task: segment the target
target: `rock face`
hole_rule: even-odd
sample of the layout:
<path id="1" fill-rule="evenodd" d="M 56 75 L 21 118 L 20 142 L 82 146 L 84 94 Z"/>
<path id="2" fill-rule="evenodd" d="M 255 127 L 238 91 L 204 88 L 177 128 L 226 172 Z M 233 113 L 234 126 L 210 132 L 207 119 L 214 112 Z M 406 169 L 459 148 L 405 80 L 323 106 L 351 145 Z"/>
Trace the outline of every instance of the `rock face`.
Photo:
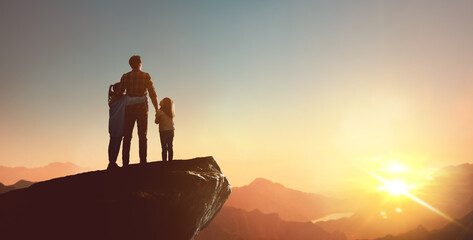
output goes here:
<path id="1" fill-rule="evenodd" d="M 28 188 L 13 191 L 0 195 L 0 234 L 3 239 L 177 239 L 194 239 L 198 232 L 209 224 L 221 208 L 231 192 L 230 184 L 212 157 L 205 157 L 188 160 L 167 162 L 155 162 L 144 165 L 135 165 L 110 171 L 95 171 L 37 183 Z"/>

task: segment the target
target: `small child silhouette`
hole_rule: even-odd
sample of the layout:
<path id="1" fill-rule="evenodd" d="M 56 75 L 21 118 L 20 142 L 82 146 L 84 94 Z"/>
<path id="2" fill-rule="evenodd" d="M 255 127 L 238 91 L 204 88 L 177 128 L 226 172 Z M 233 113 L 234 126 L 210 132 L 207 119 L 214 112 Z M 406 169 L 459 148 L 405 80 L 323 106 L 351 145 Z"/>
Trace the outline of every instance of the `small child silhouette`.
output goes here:
<path id="1" fill-rule="evenodd" d="M 167 97 L 160 101 L 159 106 L 160 104 L 160 109 L 157 111 L 156 116 L 155 123 L 159 125 L 159 130 L 162 149 L 162 161 L 173 161 L 173 149 L 174 127 L 174 123 L 173 119 L 175 114 L 173 101 Z"/>

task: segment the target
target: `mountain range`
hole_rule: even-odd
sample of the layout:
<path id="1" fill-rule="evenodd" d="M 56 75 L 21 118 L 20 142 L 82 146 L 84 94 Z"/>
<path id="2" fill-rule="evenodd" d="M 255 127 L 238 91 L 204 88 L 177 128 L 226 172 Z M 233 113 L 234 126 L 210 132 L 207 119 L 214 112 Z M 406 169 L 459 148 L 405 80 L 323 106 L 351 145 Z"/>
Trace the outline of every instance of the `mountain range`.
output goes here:
<path id="1" fill-rule="evenodd" d="M 198 236 L 197 240 L 232 239 L 349 239 L 414 240 L 452 239 L 447 236 L 454 236 L 458 239 L 473 239 L 469 234 L 448 221 L 430 209 L 404 196 L 393 197 L 384 192 L 361 193 L 350 199 L 340 199 L 319 194 L 307 193 L 285 187 L 281 184 L 262 178 L 258 178 L 246 186 L 234 187 L 232 193 L 222 209 L 211 223 Z M 440 169 L 430 176 L 429 184 L 422 186 L 422 191 L 415 192 L 415 196 L 452 218 L 458 219 L 464 226 L 473 227 L 473 164 L 464 164 Z M 0 167 L 0 178 L 7 186 L 0 183 L 0 193 L 30 186 L 33 179 L 48 179 L 72 174 L 87 170 L 70 163 L 54 163 L 41 168 L 14 168 Z M 352 212 L 352 216 L 326 221 L 313 221 L 331 214 Z M 29 181 L 19 181 L 19 179 L 28 179 Z"/>
<path id="2" fill-rule="evenodd" d="M 451 239 L 460 240 L 469 240 L 473 239 L 473 212 L 471 212 L 456 222 L 451 222 L 442 228 L 430 231 L 426 230 L 421 224 L 415 229 L 405 233 L 395 236 L 391 235 L 391 234 L 381 238 L 377 238 L 376 240 L 453 240 Z"/>
<path id="3" fill-rule="evenodd" d="M 347 239 L 373 239 L 385 236 L 382 240 L 419 239 L 429 236 L 428 240 L 433 239 L 439 235 L 457 234 L 452 226 L 448 225 L 448 221 L 430 209 L 404 196 L 392 196 L 384 192 L 374 191 L 370 193 L 363 193 L 350 199 L 337 199 L 317 194 L 307 193 L 287 188 L 280 184 L 260 178 L 245 186 L 235 187 L 224 207 L 211 224 L 199 236 L 198 240 L 229 239 L 292 239 L 286 236 L 296 237 L 291 235 L 291 231 L 301 226 L 311 226 L 318 229 L 322 229 L 327 233 L 345 233 Z M 457 166 L 452 166 L 440 169 L 433 174 L 429 184 L 422 187 L 422 191 L 415 194 L 426 203 L 453 218 L 459 219 L 473 226 L 473 164 L 464 164 Z M 321 221 L 314 224 L 308 222 L 334 212 L 354 212 L 353 216 L 326 221 Z M 277 218 L 277 227 L 272 227 L 261 221 L 271 216 L 274 224 Z M 271 231 L 277 231 L 279 238 L 272 235 Z M 471 224 L 468 219 L 464 219 L 464 215 L 471 216 Z M 456 229 L 459 234 L 463 234 L 461 230 Z M 295 221 L 304 225 L 294 224 Z"/>
<path id="4" fill-rule="evenodd" d="M 303 222 L 285 221 L 280 218 L 278 214 L 274 213 L 270 214 L 265 214 L 258 210 L 254 210 L 250 212 L 240 209 L 226 206 L 222 208 L 219 214 L 217 215 L 209 226 L 199 233 L 196 240 L 258 240 L 266 239 L 289 240 L 346 240 L 345 234 L 339 232 L 333 233 L 329 233 L 321 228 L 309 222 Z"/>
<path id="5" fill-rule="evenodd" d="M 13 184 L 21 180 L 25 180 L 29 181 L 36 182 L 47 180 L 54 178 L 70 175 L 79 173 L 89 171 L 90 169 L 76 165 L 72 163 L 66 162 L 67 163 L 54 162 L 42 167 L 33 168 L 19 167 L 10 167 L 0 166 L 0 182 L 9 185 Z"/>
<path id="6" fill-rule="evenodd" d="M 222 209 L 209 226 L 199 233 L 197 240 L 215 240 L 219 239 L 240 240 L 240 239 L 251 240 L 275 239 L 282 240 L 303 240 L 307 239 L 318 240 L 343 240 L 347 239 L 345 234 L 336 231 L 329 232 L 311 222 L 312 221 L 332 213 L 351 211 L 350 205 L 343 201 L 318 194 L 307 193 L 287 188 L 282 185 L 263 178 L 257 178 L 247 186 L 237 187 L 232 188 L 232 193 Z"/>
<path id="7" fill-rule="evenodd" d="M 5 193 L 13 190 L 18 189 L 26 188 L 32 185 L 35 182 L 32 182 L 24 180 L 19 180 L 19 181 L 12 185 L 6 186 L 4 184 L 0 183 L 0 194 L 3 193 Z"/>
<path id="8" fill-rule="evenodd" d="M 231 195 L 225 204 L 227 206 L 238 208 L 248 211 L 258 210 L 264 213 L 276 213 L 284 220 L 289 221 L 306 222 L 315 220 L 333 213 L 345 212 L 352 210 L 348 201 L 343 201 L 338 199 L 322 196 L 324 195 L 303 192 L 284 187 L 282 184 L 272 182 L 268 179 L 258 178 L 248 185 L 240 187 L 234 187 Z"/>

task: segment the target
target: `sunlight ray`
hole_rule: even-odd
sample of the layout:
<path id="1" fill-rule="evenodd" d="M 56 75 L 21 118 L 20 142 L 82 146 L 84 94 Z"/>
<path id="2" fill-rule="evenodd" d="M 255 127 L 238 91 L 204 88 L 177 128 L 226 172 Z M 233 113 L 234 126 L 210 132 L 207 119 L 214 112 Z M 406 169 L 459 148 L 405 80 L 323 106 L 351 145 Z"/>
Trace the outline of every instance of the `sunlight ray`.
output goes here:
<path id="1" fill-rule="evenodd" d="M 437 209 L 422 200 L 408 192 L 407 190 L 403 191 L 402 194 L 406 196 L 412 200 L 425 207 L 430 210 L 449 221 L 459 226 L 465 230 L 470 232 L 469 228 L 466 227 L 451 217 Z M 387 185 L 391 183 L 380 176 L 364 168 L 360 167 L 361 169 L 367 173 L 381 182 Z"/>

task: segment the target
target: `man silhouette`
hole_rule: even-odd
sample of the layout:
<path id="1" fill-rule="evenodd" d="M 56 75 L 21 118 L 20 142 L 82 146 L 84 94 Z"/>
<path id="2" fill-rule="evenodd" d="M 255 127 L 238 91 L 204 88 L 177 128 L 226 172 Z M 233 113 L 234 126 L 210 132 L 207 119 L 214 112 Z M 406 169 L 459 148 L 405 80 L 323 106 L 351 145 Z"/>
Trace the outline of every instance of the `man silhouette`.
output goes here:
<path id="1" fill-rule="evenodd" d="M 139 148 L 140 164 L 145 164 L 147 160 L 147 140 L 148 106 L 147 100 L 146 102 L 128 106 L 126 106 L 125 115 L 123 146 L 122 157 L 124 167 L 129 165 L 129 157 L 132 134 L 135 122 L 137 122 L 137 126 L 139 139 Z M 156 112 L 158 108 L 157 97 L 151 78 L 149 74 L 141 71 L 142 65 L 140 56 L 134 55 L 129 60 L 129 64 L 133 70 L 123 75 L 120 81 L 122 87 L 121 91 L 126 93 L 126 95 L 133 97 L 140 97 L 147 96 L 147 91 L 148 93 Z"/>

